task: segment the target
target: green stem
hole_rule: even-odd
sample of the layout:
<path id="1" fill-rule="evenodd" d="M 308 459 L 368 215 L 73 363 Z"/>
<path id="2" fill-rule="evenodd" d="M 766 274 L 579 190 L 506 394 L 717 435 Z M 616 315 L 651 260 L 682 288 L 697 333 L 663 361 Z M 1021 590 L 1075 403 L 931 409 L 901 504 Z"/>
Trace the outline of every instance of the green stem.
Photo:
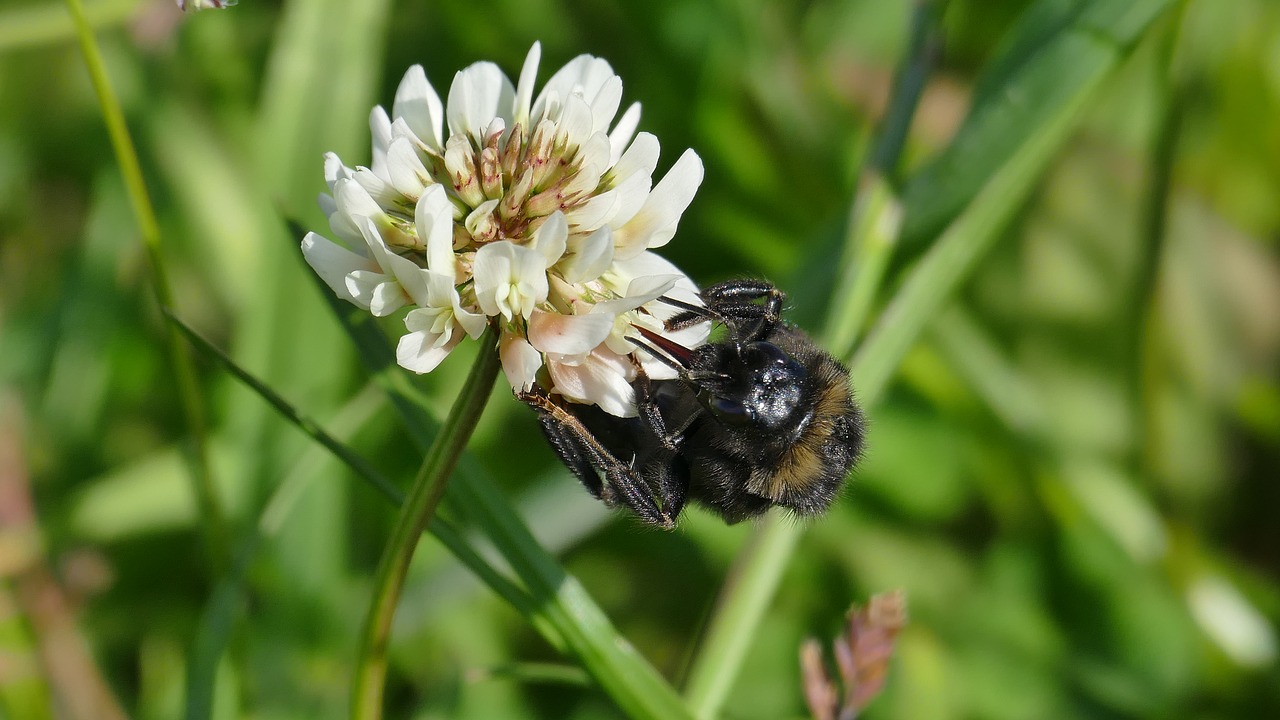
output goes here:
<path id="1" fill-rule="evenodd" d="M 766 612 L 801 534 L 795 520 L 774 511 L 761 521 L 730 571 L 690 675 L 685 694 L 690 710 L 698 720 L 715 718 L 730 692 L 755 635 L 754 631 Z"/>
<path id="2" fill-rule="evenodd" d="M 851 352 L 869 317 L 901 230 L 903 208 L 897 188 L 897 168 L 928 77 L 937 59 L 939 41 L 937 25 L 947 0 L 916 0 L 905 59 L 896 73 L 889 105 L 863 167 L 848 224 L 848 232 L 842 253 L 840 278 L 835 287 L 823 334 L 828 349 L 840 358 Z"/>
<path id="3" fill-rule="evenodd" d="M 127 127 L 120 103 L 111 86 L 104 62 L 80 0 L 67 0 L 88 72 L 98 98 L 103 116 L 147 253 L 154 294 L 160 308 L 172 307 L 172 295 L 161 252 L 161 236 L 154 209 L 151 203 L 135 147 Z M 208 434 L 203 403 L 191 353 L 175 326 L 165 323 L 165 333 L 180 402 L 187 427 L 191 434 L 189 455 L 193 471 L 194 490 L 199 508 L 203 532 L 213 568 L 219 573 L 227 567 L 230 555 L 230 542 L 222 507 L 214 485 L 208 451 Z"/>
<path id="4" fill-rule="evenodd" d="M 823 335 L 828 349 L 840 358 L 851 352 L 870 316 L 873 305 L 880 289 L 901 228 L 902 206 L 890 185 L 878 171 L 870 170 L 863 176 L 850 222 L 850 234 L 846 242 L 840 280 L 834 292 Z"/>
<path id="5" fill-rule="evenodd" d="M 456 465 L 480 417 L 494 384 L 500 366 L 494 331 L 491 327 L 480 340 L 480 350 L 468 378 L 423 463 L 383 553 L 375 578 L 373 597 L 364 625 L 352 693 L 351 715 L 354 720 L 375 720 L 381 717 L 391 623 L 413 552 L 423 532 L 429 524 Z"/>
<path id="6" fill-rule="evenodd" d="M 1126 317 L 1129 363 L 1127 378 L 1135 426 L 1131 465 L 1136 477 L 1142 477 L 1153 465 L 1158 452 L 1151 429 L 1156 409 L 1152 400 L 1149 356 L 1156 323 L 1154 311 L 1157 302 L 1158 274 L 1167 234 L 1169 196 L 1177 147 L 1181 133 L 1183 104 L 1181 87 L 1175 74 L 1175 53 L 1185 11 L 1185 1 L 1174 15 L 1158 46 L 1157 91 L 1158 104 L 1149 161 L 1148 188 L 1144 201 L 1136 275 Z"/>
<path id="7" fill-rule="evenodd" d="M 888 178 L 896 180 L 896 169 L 927 80 L 937 59 L 941 39 L 936 30 L 948 0 L 916 0 L 912 18 L 906 60 L 899 69 L 894 79 L 892 93 L 876 142 L 872 149 L 869 169 Z"/>

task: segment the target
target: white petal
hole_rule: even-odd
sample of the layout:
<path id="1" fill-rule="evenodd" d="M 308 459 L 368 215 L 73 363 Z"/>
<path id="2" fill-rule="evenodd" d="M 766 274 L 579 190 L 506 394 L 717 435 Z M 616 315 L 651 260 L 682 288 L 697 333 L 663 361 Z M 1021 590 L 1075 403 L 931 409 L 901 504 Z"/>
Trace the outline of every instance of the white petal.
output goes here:
<path id="1" fill-rule="evenodd" d="M 324 156 L 324 175 L 328 186 L 332 192 L 335 184 L 338 180 L 351 177 L 352 170 L 343 164 L 338 155 L 332 152 L 327 152 Z"/>
<path id="2" fill-rule="evenodd" d="M 392 140 L 391 129 L 391 122 L 382 106 L 375 106 L 370 115 L 370 125 L 372 137 L 372 154 L 371 169 L 379 175 L 383 175 L 387 151 Z"/>
<path id="3" fill-rule="evenodd" d="M 378 207 L 380 213 L 382 207 L 390 207 L 401 200 L 400 194 L 386 181 L 376 173 L 367 168 L 360 167 L 356 169 L 352 175 L 352 181 L 359 184 L 365 191 Z M 383 172 L 385 173 L 386 161 L 384 152 L 383 165 Z"/>
<path id="4" fill-rule="evenodd" d="M 443 108 L 439 97 L 427 78 L 421 65 L 413 65 L 405 74 L 396 92 L 392 113 L 394 117 L 403 119 L 418 138 L 426 145 L 434 150 L 439 151 L 443 149 L 441 130 L 443 115 Z"/>
<path id="5" fill-rule="evenodd" d="M 624 152 L 635 133 L 641 116 L 641 106 L 638 102 L 632 104 L 624 113 L 609 135 L 611 150 L 611 160 L 610 165 L 616 164 Z"/>
<path id="6" fill-rule="evenodd" d="M 546 104 L 552 95 L 557 96 L 562 103 L 572 94 L 577 94 L 585 99 L 595 98 L 601 87 L 614 73 L 608 62 L 592 56 L 583 54 L 573 59 L 550 78 L 534 103 L 533 116 L 537 118 L 545 117 Z"/>
<path id="7" fill-rule="evenodd" d="M 583 361 L 562 362 L 560 358 L 549 357 L 548 368 L 556 390 L 572 401 L 595 404 L 608 413 L 620 417 L 633 417 L 637 415 L 634 393 L 628 371 L 632 369 L 628 358 L 606 350 L 597 349 Z"/>
<path id="8" fill-rule="evenodd" d="M 587 235 L 576 234 L 570 238 L 567 254 L 557 267 L 564 280 L 570 283 L 580 283 L 594 280 L 608 269 L 613 259 L 613 242 L 611 228 L 603 227 Z"/>
<path id="9" fill-rule="evenodd" d="M 649 132 L 640 132 L 632 143 L 614 164 L 610 173 L 615 180 L 623 180 L 637 173 L 651 177 L 659 159 L 660 147 L 658 139 Z"/>
<path id="10" fill-rule="evenodd" d="M 361 183 L 353 179 L 341 179 L 336 182 L 334 196 L 339 214 L 344 215 L 349 218 L 362 217 L 378 217 L 384 214 L 381 208 Z"/>
<path id="11" fill-rule="evenodd" d="M 557 211 L 546 219 L 534 234 L 532 245 L 545 259 L 544 268 L 552 266 L 562 258 L 565 252 L 568 233 L 568 222 L 563 212 Z"/>
<path id="12" fill-rule="evenodd" d="M 651 177 L 646 173 L 635 172 L 628 176 L 614 187 L 610 192 L 614 193 L 615 199 L 612 215 L 607 221 L 609 227 L 620 227 L 632 220 L 643 206 L 649 195 L 652 182 Z"/>
<path id="13" fill-rule="evenodd" d="M 515 123 L 521 124 L 526 132 L 531 132 L 529 121 L 533 89 L 541 54 L 540 42 L 535 41 L 527 55 L 518 80 L 514 106 L 512 116 Z"/>
<path id="14" fill-rule="evenodd" d="M 579 168 L 578 172 L 571 177 L 569 181 L 561 190 L 561 196 L 567 198 L 586 196 L 596 191 L 604 169 L 602 164 L 592 163 L 585 163 Z"/>
<path id="15" fill-rule="evenodd" d="M 431 271 L 421 268 L 411 261 L 398 255 L 389 252 L 386 260 L 390 265 L 394 277 L 401 287 L 403 293 L 416 304 L 424 306 L 430 304 L 430 297 L 429 288 Z M 452 281 L 446 278 L 445 282 L 452 286 Z"/>
<path id="16" fill-rule="evenodd" d="M 455 318 L 458 323 L 468 335 L 474 339 L 479 338 L 484 331 L 488 323 L 488 318 L 483 314 L 473 312 L 463 307 L 457 299 L 457 295 L 455 291 L 455 301 L 453 308 Z"/>
<path id="17" fill-rule="evenodd" d="M 401 194 L 410 198 L 419 198 L 430 177 L 415 148 L 413 141 L 408 138 L 402 137 L 393 140 L 387 152 L 385 173 L 392 187 Z"/>
<path id="18" fill-rule="evenodd" d="M 675 287 L 676 283 L 685 276 L 681 274 L 659 274 L 636 278 L 629 283 L 626 291 L 621 298 L 596 303 L 592 309 L 592 313 L 600 312 L 609 315 L 617 315 L 637 308 L 662 296 Z"/>
<path id="19" fill-rule="evenodd" d="M 572 221 L 575 233 L 587 233 L 592 232 L 606 225 L 616 213 L 618 205 L 618 194 L 614 189 L 602 193 L 596 194 L 586 201 L 571 210 Z"/>
<path id="20" fill-rule="evenodd" d="M 610 272 L 605 277 L 628 286 L 624 289 L 606 282 L 614 292 L 629 291 L 633 280 L 646 277 L 679 276 L 674 286 L 662 295 L 697 306 L 703 305 L 695 284 L 673 264 L 656 253 L 645 251 L 633 258 L 615 261 Z M 675 332 L 664 331 L 660 323 L 682 311 L 677 307 L 655 300 L 643 307 L 655 320 L 654 330 L 686 347 L 697 347 L 705 342 L 711 330 L 711 323 L 699 323 Z M 649 367 L 643 360 L 645 353 L 639 353 L 647 371 Z"/>
<path id="21" fill-rule="evenodd" d="M 530 316 L 528 326 L 528 340 L 535 348 L 543 352 L 571 355 L 577 355 L 589 352 L 603 341 L 612 329 L 613 317 L 607 314 L 567 315 L 536 310 Z"/>
<path id="22" fill-rule="evenodd" d="M 542 355 L 524 339 L 509 333 L 504 333 L 499 344 L 500 359 L 505 374 L 514 391 L 529 391 L 536 379 L 536 374 L 542 363 Z"/>
<path id="23" fill-rule="evenodd" d="M 674 234 L 680 217 L 691 201 L 703 179 L 703 166 L 700 158 L 691 150 L 686 150 L 667 174 L 651 191 L 644 205 L 632 220 L 614 232 L 618 257 L 633 257 L 645 249 L 665 245 Z"/>
<path id="24" fill-rule="evenodd" d="M 468 135 L 478 142 L 483 142 L 483 133 L 493 119 L 510 110 L 514 99 L 514 89 L 509 80 L 496 65 L 490 62 L 478 62 L 457 73 L 450 89 L 447 105 L 447 116 L 450 135 Z"/>
<path id="25" fill-rule="evenodd" d="M 387 281 L 374 286 L 370 304 L 370 312 L 377 317 L 386 317 L 408 304 L 409 298 L 401 285 L 394 281 Z"/>
<path id="26" fill-rule="evenodd" d="M 518 313 L 527 318 L 534 305 L 546 299 L 548 290 L 543 256 L 535 250 L 506 241 L 497 241 L 483 246 L 477 251 L 473 265 L 473 274 L 477 301 L 484 313 L 490 316 L 502 315 L 508 319 Z"/>
<path id="27" fill-rule="evenodd" d="M 415 209 L 415 221 L 419 239 L 427 247 L 427 264 L 429 269 L 453 279 L 455 275 L 456 258 L 453 249 L 453 207 L 442 184 L 435 184 L 425 189 L 421 196 Z"/>
<path id="28" fill-rule="evenodd" d="M 346 288 L 358 304 L 369 309 L 376 317 L 383 317 L 392 313 L 407 303 L 409 299 L 399 284 L 387 275 L 381 273 L 361 270 L 349 273 L 346 277 Z"/>
<path id="29" fill-rule="evenodd" d="M 637 278 L 659 275 L 675 275 L 681 278 L 667 295 L 701 306 L 702 304 L 696 284 L 676 266 L 664 257 L 656 253 L 645 251 L 631 258 L 615 261 L 613 268 L 614 274 L 628 283 Z"/>
<path id="30" fill-rule="evenodd" d="M 622 82 L 620 77 L 613 75 L 605 80 L 597 92 L 592 96 L 587 96 L 592 110 L 593 122 L 592 130 L 596 132 L 607 132 L 610 124 L 617 113 L 622 95 Z"/>
<path id="31" fill-rule="evenodd" d="M 593 121 L 590 107 L 584 99 L 577 95 L 571 95 L 564 99 L 562 112 L 557 125 L 557 139 L 563 138 L 564 145 L 571 149 L 582 145 L 592 134 L 592 125 Z"/>
<path id="32" fill-rule="evenodd" d="M 397 346 L 397 361 L 400 366 L 417 373 L 426 373 L 436 368 L 460 342 L 462 337 L 461 333 L 455 333 L 445 344 L 436 344 L 440 336 L 424 331 L 409 333 L 401 337 Z M 413 310 L 406 317 L 406 327 L 411 326 L 410 318 L 422 310 Z"/>
<path id="33" fill-rule="evenodd" d="M 348 290 L 346 284 L 346 277 L 349 273 L 359 270 L 376 271 L 378 266 L 369 259 L 340 246 L 319 235 L 309 232 L 302 241 L 301 246 L 305 260 L 338 297 L 368 308 L 368 303 L 359 303 Z"/>

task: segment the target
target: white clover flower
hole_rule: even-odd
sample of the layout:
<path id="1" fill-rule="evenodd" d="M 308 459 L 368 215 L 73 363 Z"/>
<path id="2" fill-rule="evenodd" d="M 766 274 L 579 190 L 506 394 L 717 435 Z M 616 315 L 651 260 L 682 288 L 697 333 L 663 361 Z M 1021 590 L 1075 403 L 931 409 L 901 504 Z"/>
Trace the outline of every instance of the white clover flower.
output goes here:
<path id="1" fill-rule="evenodd" d="M 703 323 L 669 334 L 662 323 L 677 310 L 657 299 L 664 296 L 700 304 L 694 284 L 678 268 L 650 251 L 669 242 L 704 175 L 700 158 L 688 149 L 655 186 L 652 176 L 660 150 L 656 137 L 637 131 L 640 104 L 632 104 L 615 124 L 623 86 L 606 61 L 583 54 L 555 73 L 535 98 L 533 94 L 541 47 L 534 43 L 515 86 L 493 63 L 479 62 L 457 73 L 443 104 L 419 65 L 405 73 L 389 114 L 380 106 L 371 113 L 373 149 L 370 167 L 348 167 L 330 152 L 324 160 L 329 193 L 319 198 L 332 232 L 346 247 L 310 232 L 301 245 L 308 263 L 338 296 L 382 317 L 409 306 L 397 352 L 399 364 L 418 373 L 433 370 L 465 336 L 479 337 L 488 323 L 497 326 L 502 367 L 514 391 L 529 390 L 535 383 L 572 401 L 595 404 L 618 417 L 637 414 L 632 387 L 639 364 L 652 379 L 675 378 L 674 370 L 640 351 L 629 340 L 638 325 L 691 347 L 705 342 L 710 326 Z"/>

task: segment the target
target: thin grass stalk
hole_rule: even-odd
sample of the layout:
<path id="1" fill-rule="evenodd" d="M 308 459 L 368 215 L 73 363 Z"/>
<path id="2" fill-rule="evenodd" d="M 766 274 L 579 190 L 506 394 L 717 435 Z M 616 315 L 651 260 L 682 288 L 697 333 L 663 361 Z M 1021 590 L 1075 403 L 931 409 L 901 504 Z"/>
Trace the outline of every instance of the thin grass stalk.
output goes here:
<path id="1" fill-rule="evenodd" d="M 1176 52 L 1186 5 L 1183 1 L 1170 19 L 1169 25 L 1159 40 L 1156 74 L 1157 107 L 1148 167 L 1148 187 L 1143 201 L 1137 271 L 1127 308 L 1125 337 L 1129 340 L 1129 365 L 1126 379 L 1134 417 L 1134 448 L 1131 454 L 1131 467 L 1136 477 L 1143 477 L 1155 464 L 1159 450 L 1151 429 L 1158 411 L 1151 393 L 1153 368 L 1150 362 L 1153 340 L 1158 335 L 1157 318 L 1158 276 L 1168 232 L 1169 199 L 1172 183 L 1174 163 L 1182 128 L 1183 89 L 1175 71 Z"/>
<path id="2" fill-rule="evenodd" d="M 491 326 L 479 340 L 480 349 L 469 375 L 423 463 L 383 553 L 375 578 L 373 596 L 364 626 L 352 690 L 351 715 L 354 720 L 375 720 L 381 718 L 391 624 L 413 553 L 422 534 L 430 522 L 447 486 L 448 482 L 489 398 L 500 366 L 494 330 Z"/>
<path id="3" fill-rule="evenodd" d="M 839 356 L 846 356 L 852 349 L 867 321 L 900 233 L 903 209 L 899 192 L 898 165 L 928 78 L 937 62 L 941 40 L 937 24 L 947 4 L 946 0 L 917 0 L 913 11 L 907 49 L 895 75 L 888 107 L 859 174 L 859 181 L 850 213 L 839 273 L 822 335 L 829 350 Z"/>
<path id="4" fill-rule="evenodd" d="M 163 260 L 159 225 L 148 193 L 135 146 L 129 132 L 119 100 L 112 88 L 105 64 L 80 0 L 65 0 L 74 22 L 81 49 L 102 113 L 147 254 L 154 295 L 160 308 L 172 307 L 172 293 Z M 209 441 L 203 401 L 191 353 L 175 326 L 165 322 L 167 348 L 176 382 L 177 392 L 190 438 L 187 448 L 203 536 L 213 569 L 218 575 L 227 568 L 230 558 L 230 540 L 222 506 L 213 479 L 208 448 Z"/>

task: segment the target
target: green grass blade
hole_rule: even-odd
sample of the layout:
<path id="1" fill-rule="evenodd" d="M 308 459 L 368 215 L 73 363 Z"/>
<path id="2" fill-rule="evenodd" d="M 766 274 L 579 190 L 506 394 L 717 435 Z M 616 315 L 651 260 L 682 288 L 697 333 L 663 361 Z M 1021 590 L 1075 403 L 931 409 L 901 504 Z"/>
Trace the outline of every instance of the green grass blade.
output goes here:
<path id="1" fill-rule="evenodd" d="M 160 229 L 142 172 L 140 162 L 119 101 L 112 87 L 104 62 L 80 0 L 67 0 L 88 72 L 95 90 L 148 257 L 153 292 L 160 307 L 172 307 L 172 293 L 162 254 Z M 200 511 L 201 525 L 213 568 L 221 570 L 229 563 L 230 541 L 223 509 L 213 481 L 208 448 L 209 440 L 203 400 L 190 351 L 173 326 L 166 324 L 165 331 L 169 355 L 176 382 L 176 390 L 190 436 L 189 449 L 195 495 Z"/>
<path id="2" fill-rule="evenodd" d="M 928 241 L 967 207 L 998 169 L 1008 164 L 1061 116 L 1073 113 L 1082 96 L 1090 96 L 1102 80 L 1137 43 L 1151 25 L 1175 0 L 1042 0 L 1028 8 L 978 82 L 970 111 L 954 142 L 908 183 L 902 195 L 906 209 L 902 240 L 904 245 L 919 245 Z"/>
<path id="3" fill-rule="evenodd" d="M 256 393 L 288 421 L 296 426 L 329 451 L 391 501 L 398 505 L 404 501 L 404 493 L 359 454 L 324 431 L 315 420 L 303 414 L 281 396 L 230 358 L 227 354 L 180 318 L 170 308 L 163 308 L 165 315 L 188 339 L 210 357 L 216 359 L 224 368 Z"/>

